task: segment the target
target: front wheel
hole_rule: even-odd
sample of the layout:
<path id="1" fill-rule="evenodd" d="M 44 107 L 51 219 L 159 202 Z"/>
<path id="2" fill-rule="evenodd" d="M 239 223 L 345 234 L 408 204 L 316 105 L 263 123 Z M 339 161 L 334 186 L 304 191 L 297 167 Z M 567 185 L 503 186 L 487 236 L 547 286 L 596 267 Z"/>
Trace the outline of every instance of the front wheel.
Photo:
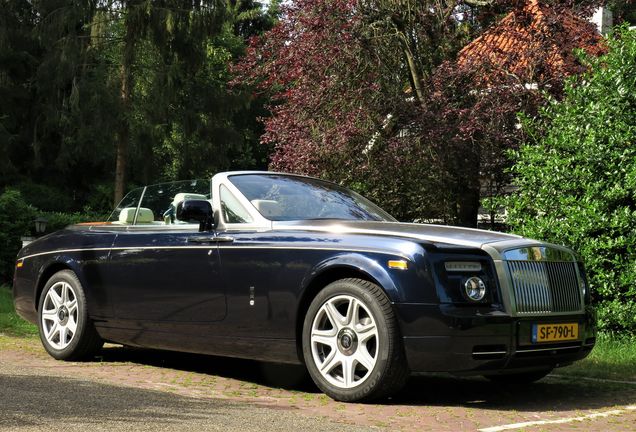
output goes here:
<path id="1" fill-rule="evenodd" d="M 82 286 L 74 272 L 67 270 L 63 270 L 53 275 L 47 282 L 40 297 L 38 312 L 39 334 L 44 347 L 51 356 L 59 360 L 74 360 L 86 358 L 95 354 L 103 345 L 103 341 L 99 336 L 88 316 L 86 299 Z"/>
<path id="2" fill-rule="evenodd" d="M 408 371 L 394 313 L 389 300 L 383 291 L 376 284 L 360 279 L 343 279 L 332 283 L 319 292 L 310 305 L 304 321 L 302 343 L 304 359 L 311 377 L 320 389 L 335 400 L 350 402 L 368 400 L 390 395 L 400 389 L 404 384 L 408 376 Z"/>

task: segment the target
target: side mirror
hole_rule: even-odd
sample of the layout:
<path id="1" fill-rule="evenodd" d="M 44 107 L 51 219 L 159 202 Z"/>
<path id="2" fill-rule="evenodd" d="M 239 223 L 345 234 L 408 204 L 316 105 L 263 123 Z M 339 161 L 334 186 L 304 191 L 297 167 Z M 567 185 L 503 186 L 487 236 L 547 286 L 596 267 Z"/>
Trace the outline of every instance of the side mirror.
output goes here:
<path id="1" fill-rule="evenodd" d="M 191 200 L 185 200 L 179 203 L 176 210 L 177 215 L 177 219 L 187 222 L 199 222 L 199 231 L 211 231 L 214 227 L 213 211 L 210 202 L 206 200 L 198 200 L 195 199 Z"/>

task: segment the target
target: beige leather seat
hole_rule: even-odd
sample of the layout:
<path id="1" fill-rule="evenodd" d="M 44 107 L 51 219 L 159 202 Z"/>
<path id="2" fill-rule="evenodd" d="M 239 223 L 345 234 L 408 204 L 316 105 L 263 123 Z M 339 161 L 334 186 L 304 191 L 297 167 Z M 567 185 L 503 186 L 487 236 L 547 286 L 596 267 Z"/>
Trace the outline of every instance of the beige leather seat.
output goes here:
<path id="1" fill-rule="evenodd" d="M 119 215 L 118 222 L 122 224 L 133 224 L 137 208 L 133 207 L 129 207 L 121 210 Z M 151 209 L 145 208 L 139 208 L 139 212 L 137 218 L 137 224 L 145 224 L 154 222 L 154 215 Z"/>

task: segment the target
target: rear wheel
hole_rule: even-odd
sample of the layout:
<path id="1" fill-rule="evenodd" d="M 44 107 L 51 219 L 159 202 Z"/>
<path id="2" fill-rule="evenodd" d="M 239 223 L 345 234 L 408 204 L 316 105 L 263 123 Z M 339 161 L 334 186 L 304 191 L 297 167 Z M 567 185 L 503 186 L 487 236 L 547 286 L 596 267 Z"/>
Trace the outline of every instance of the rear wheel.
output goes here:
<path id="1" fill-rule="evenodd" d="M 38 313 L 39 334 L 44 347 L 51 356 L 60 360 L 76 360 L 93 356 L 103 345 L 103 341 L 99 336 L 88 316 L 86 300 L 83 288 L 76 275 L 71 270 L 63 270 L 53 275 L 47 282 L 40 297 Z"/>
<path id="2" fill-rule="evenodd" d="M 359 279 L 343 279 L 332 283 L 320 292 L 311 303 L 304 321 L 302 342 L 304 359 L 311 377 L 320 389 L 334 399 L 341 401 L 355 401 L 368 400 L 388 395 L 397 391 L 403 386 L 408 376 L 408 371 L 394 313 L 389 300 L 381 289 L 373 283 Z"/>

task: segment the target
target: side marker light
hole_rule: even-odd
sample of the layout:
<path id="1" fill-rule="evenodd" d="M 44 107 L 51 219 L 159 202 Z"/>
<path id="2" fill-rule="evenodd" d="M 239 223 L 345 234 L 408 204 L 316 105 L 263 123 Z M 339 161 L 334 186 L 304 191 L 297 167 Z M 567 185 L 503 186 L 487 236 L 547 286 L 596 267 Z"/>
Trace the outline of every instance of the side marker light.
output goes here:
<path id="1" fill-rule="evenodd" d="M 388 267 L 393 269 L 406 270 L 407 270 L 408 266 L 408 265 L 407 261 L 403 260 L 389 260 L 388 263 Z"/>

